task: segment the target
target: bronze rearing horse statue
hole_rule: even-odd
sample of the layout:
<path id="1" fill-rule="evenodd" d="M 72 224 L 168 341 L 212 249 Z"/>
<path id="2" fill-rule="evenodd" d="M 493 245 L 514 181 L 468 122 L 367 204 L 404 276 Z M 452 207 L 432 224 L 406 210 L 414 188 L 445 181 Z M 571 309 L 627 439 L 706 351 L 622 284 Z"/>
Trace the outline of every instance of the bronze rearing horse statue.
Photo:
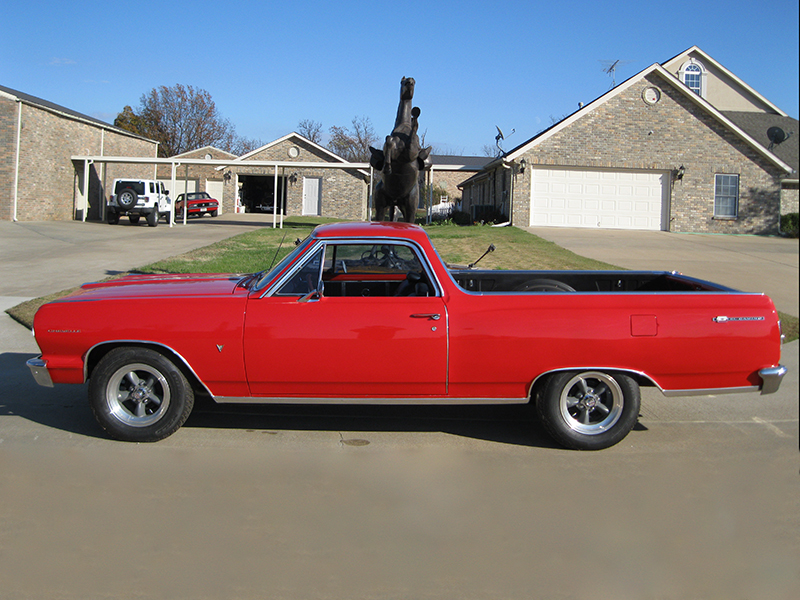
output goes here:
<path id="1" fill-rule="evenodd" d="M 370 164 L 382 173 L 381 181 L 376 185 L 374 193 L 375 205 L 375 221 L 385 221 L 386 209 L 391 208 L 389 220 L 393 220 L 394 207 L 400 208 L 405 222 L 413 223 L 419 200 L 419 172 L 425 169 L 431 148 L 421 148 L 417 132 L 420 109 L 412 106 L 415 82 L 413 78 L 403 77 L 401 81 L 400 101 L 394 128 L 391 135 L 387 136 L 382 150 L 370 147 L 371 155 Z"/>

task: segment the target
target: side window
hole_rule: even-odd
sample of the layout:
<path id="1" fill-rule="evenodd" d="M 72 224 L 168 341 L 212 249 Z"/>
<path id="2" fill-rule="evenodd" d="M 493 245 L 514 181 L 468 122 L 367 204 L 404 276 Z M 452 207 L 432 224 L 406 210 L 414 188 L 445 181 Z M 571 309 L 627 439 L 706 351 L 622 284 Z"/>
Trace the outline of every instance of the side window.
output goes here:
<path id="1" fill-rule="evenodd" d="M 316 289 L 320 279 L 320 273 L 322 254 L 322 248 L 320 248 L 305 263 L 291 278 L 278 289 L 275 295 L 284 296 L 302 296 Z"/>
<path id="2" fill-rule="evenodd" d="M 404 275 L 410 271 L 422 271 L 422 266 L 415 252 L 409 246 L 394 244 L 332 244 L 327 246 L 324 271 L 326 276 L 332 276 L 343 273 L 374 275 Z"/>
<path id="3" fill-rule="evenodd" d="M 413 248 L 402 244 L 375 244 L 354 243 L 350 244 L 327 244 L 322 274 L 326 296 L 375 297 L 402 296 L 426 296 L 433 295 L 431 286 L 419 257 Z"/>

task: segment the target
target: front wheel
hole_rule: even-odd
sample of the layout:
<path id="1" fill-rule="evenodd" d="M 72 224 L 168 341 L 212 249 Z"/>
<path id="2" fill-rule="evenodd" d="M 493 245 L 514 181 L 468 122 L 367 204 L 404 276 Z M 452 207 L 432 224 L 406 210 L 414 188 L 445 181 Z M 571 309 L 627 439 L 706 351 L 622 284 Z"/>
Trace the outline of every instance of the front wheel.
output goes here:
<path id="1" fill-rule="evenodd" d="M 111 437 L 124 441 L 149 442 L 164 439 L 181 427 L 188 417 L 194 404 L 193 390 L 183 373 L 165 356 L 151 349 L 135 347 L 122 347 L 110 351 L 98 364 L 91 376 L 89 384 L 89 401 L 96 419 Z"/>
<path id="2" fill-rule="evenodd" d="M 544 426 L 555 440 L 567 447 L 579 450 L 598 450 L 612 446 L 621 441 L 634 426 L 638 418 L 640 403 L 640 393 L 638 384 L 627 375 L 592 370 L 562 372 L 551 375 L 537 394 L 536 408 Z"/>
<path id="3" fill-rule="evenodd" d="M 158 224 L 159 213 L 157 208 L 154 208 L 152 212 L 148 213 L 146 216 L 147 224 L 151 227 L 156 227 Z"/>

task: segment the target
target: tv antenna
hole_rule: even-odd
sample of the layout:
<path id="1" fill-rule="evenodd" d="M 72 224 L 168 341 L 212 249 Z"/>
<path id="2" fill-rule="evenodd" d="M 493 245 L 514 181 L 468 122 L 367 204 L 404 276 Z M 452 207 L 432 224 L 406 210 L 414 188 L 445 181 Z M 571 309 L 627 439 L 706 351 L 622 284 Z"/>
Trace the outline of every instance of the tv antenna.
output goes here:
<path id="1" fill-rule="evenodd" d="M 600 61 L 603 66 L 603 72 L 607 74 L 611 77 L 612 81 L 611 85 L 609 89 L 615 88 L 616 82 L 616 72 L 618 68 L 631 62 L 631 61 L 616 59 L 618 60 L 602 60 Z"/>

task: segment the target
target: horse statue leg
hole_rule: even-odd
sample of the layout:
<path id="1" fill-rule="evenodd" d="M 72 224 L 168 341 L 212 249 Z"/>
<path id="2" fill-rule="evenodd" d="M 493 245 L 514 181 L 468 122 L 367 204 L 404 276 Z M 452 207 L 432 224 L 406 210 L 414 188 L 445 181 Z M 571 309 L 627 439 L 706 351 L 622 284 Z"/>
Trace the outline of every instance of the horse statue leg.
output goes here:
<path id="1" fill-rule="evenodd" d="M 383 188 L 383 182 L 381 181 L 376 185 L 374 193 L 375 213 L 375 221 L 383 221 L 388 203 L 388 197 Z"/>

